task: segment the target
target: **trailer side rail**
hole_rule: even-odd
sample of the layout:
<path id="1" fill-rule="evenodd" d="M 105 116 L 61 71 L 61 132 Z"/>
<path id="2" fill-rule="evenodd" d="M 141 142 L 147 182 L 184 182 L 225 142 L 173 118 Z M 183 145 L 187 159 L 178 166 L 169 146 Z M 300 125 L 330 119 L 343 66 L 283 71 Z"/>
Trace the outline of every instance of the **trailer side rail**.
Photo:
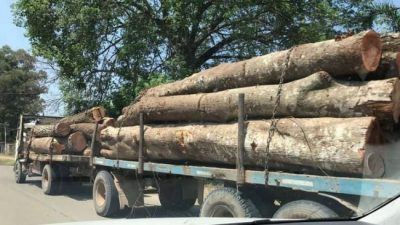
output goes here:
<path id="1" fill-rule="evenodd" d="M 245 170 L 245 183 L 265 185 L 266 183 L 271 186 L 283 187 L 312 192 L 325 192 L 347 194 L 375 197 L 389 198 L 400 194 L 400 181 L 384 179 L 365 179 L 345 177 L 335 177 L 312 175 L 305 175 L 280 172 L 269 172 L 268 181 L 265 180 L 265 171 Z M 236 169 L 182 165 L 176 165 L 146 162 L 144 165 L 144 171 L 149 172 L 189 176 L 203 178 L 219 179 L 232 181 L 236 181 L 237 175 Z M 121 169 L 137 170 L 139 166 L 139 162 L 135 161 L 116 160 L 94 157 L 94 164 L 109 167 Z"/>
<path id="2" fill-rule="evenodd" d="M 49 154 L 30 154 L 29 157 L 30 160 L 37 161 L 48 162 L 51 160 L 55 162 L 70 162 L 85 163 L 89 163 L 90 159 L 91 158 L 87 156 L 73 155 L 54 155 L 50 156 Z"/>

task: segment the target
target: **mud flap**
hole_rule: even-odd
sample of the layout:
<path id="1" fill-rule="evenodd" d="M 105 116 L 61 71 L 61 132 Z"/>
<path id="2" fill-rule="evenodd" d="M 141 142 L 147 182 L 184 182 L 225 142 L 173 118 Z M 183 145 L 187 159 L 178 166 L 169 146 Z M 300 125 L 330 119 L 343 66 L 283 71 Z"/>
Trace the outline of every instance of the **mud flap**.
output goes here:
<path id="1" fill-rule="evenodd" d="M 124 176 L 119 174 L 113 173 L 112 174 L 114 177 L 114 182 L 118 192 L 120 205 L 120 209 L 122 209 L 126 206 L 131 207 L 137 207 L 144 206 L 144 196 L 143 187 L 140 185 L 143 185 L 143 181 L 140 181 L 132 177 Z"/>

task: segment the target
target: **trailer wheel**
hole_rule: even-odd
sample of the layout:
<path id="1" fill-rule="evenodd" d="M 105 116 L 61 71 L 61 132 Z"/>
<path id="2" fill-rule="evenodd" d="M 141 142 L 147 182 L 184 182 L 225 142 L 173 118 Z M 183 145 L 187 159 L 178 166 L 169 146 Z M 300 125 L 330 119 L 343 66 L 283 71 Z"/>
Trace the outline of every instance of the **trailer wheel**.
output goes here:
<path id="1" fill-rule="evenodd" d="M 296 200 L 298 201 L 293 201 L 286 204 L 277 210 L 273 217 L 273 218 L 292 219 L 312 219 L 331 218 L 339 217 L 334 211 L 323 205 L 319 203 L 313 201 L 305 200 Z"/>
<path id="2" fill-rule="evenodd" d="M 233 188 L 219 188 L 213 191 L 208 195 L 201 208 L 200 215 L 202 217 L 261 217 L 259 210 L 255 206 L 251 200 L 244 197 L 242 193 L 238 192 Z"/>
<path id="3" fill-rule="evenodd" d="M 16 183 L 24 183 L 26 180 L 26 174 L 23 172 L 22 168 L 22 164 L 17 159 L 14 166 L 15 179 Z"/>
<path id="4" fill-rule="evenodd" d="M 45 165 L 42 171 L 42 181 L 41 179 L 42 191 L 45 193 L 43 194 L 51 195 L 55 194 L 57 190 L 57 183 L 56 179 L 57 179 L 56 173 L 53 167 L 48 164 L 46 165 Z"/>
<path id="5" fill-rule="evenodd" d="M 93 200 L 96 213 L 101 216 L 105 217 L 112 216 L 119 208 L 119 201 L 118 192 L 115 186 L 113 178 L 111 174 L 107 171 L 104 170 L 97 173 L 94 183 L 93 188 Z"/>
<path id="6" fill-rule="evenodd" d="M 159 183 L 159 199 L 162 206 L 167 209 L 176 210 L 186 210 L 191 208 L 195 204 L 197 197 L 198 190 L 198 185 L 196 179 L 186 178 L 178 179 L 172 178 L 170 179 L 164 180 Z"/>

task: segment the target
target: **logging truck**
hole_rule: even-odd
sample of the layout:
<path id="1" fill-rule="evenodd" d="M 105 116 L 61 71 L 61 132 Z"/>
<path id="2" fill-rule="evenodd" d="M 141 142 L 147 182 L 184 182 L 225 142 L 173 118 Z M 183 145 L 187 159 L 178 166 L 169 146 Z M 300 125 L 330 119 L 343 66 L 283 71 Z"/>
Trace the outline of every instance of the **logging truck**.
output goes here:
<path id="1" fill-rule="evenodd" d="M 60 117 L 37 116 L 27 115 L 20 115 L 19 124 L 17 129 L 15 153 L 15 158 L 14 171 L 16 183 L 24 183 L 27 177 L 41 176 L 41 186 L 44 194 L 51 195 L 60 193 L 65 180 L 77 178 L 81 181 L 88 181 L 91 175 L 89 164 L 90 157 L 88 156 L 67 154 L 56 154 L 57 147 L 52 139 L 50 142 L 49 152 L 36 152 L 31 151 L 32 139 L 34 139 L 32 129 L 37 126 L 54 126 L 52 124 L 61 119 Z"/>

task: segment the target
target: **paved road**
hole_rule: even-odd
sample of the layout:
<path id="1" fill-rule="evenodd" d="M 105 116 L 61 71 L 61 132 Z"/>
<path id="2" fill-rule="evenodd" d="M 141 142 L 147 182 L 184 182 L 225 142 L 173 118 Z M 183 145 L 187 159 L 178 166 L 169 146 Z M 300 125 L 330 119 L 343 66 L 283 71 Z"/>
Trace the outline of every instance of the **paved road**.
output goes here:
<path id="1" fill-rule="evenodd" d="M 53 196 L 48 196 L 43 194 L 40 187 L 40 178 L 27 178 L 27 182 L 23 184 L 16 184 L 14 181 L 12 167 L 8 166 L 0 166 L 0 225 L 31 225 L 53 223 L 93 220 L 102 220 L 106 218 L 98 217 L 94 210 L 91 198 L 91 186 L 87 185 L 81 186 L 73 183 L 65 184 L 63 194 Z M 125 210 L 120 213 L 114 218 L 124 218 L 130 215 L 135 218 L 152 217 L 170 217 L 193 216 L 198 215 L 198 207 L 195 207 L 189 211 L 183 212 L 178 212 L 166 211 L 160 207 L 158 199 L 156 195 L 153 194 L 144 196 L 147 207 L 133 210 Z"/>

